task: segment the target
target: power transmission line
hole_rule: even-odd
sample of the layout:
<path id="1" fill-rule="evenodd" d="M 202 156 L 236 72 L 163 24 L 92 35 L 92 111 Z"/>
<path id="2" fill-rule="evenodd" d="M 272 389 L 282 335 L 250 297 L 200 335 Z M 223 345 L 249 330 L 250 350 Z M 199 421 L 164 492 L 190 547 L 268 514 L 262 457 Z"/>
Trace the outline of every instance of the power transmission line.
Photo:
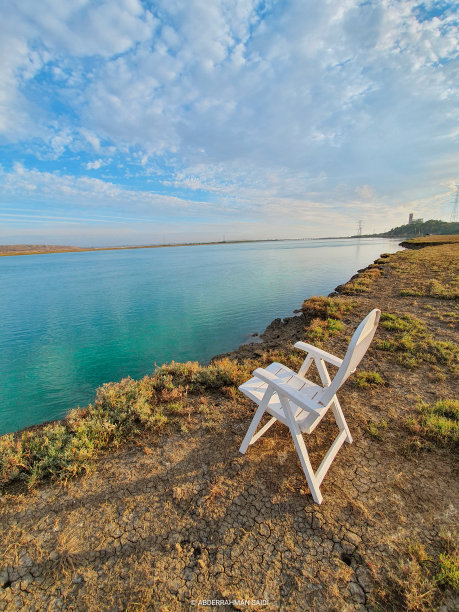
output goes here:
<path id="1" fill-rule="evenodd" d="M 457 222 L 458 218 L 458 210 L 459 190 L 459 185 L 456 185 L 456 191 L 455 200 L 452 209 L 450 220 L 450 222 Z"/>

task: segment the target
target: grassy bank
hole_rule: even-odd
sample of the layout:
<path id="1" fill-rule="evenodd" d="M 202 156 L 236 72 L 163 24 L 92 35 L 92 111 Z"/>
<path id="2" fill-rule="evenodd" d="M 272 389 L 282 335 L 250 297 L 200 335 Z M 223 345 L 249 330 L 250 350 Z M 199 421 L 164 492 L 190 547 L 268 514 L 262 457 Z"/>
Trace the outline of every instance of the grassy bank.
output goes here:
<path id="1" fill-rule="evenodd" d="M 299 317 L 272 322 L 259 344 L 244 346 L 204 367 L 196 363 L 164 365 L 140 381 L 129 379 L 101 386 L 92 405 L 71 412 L 66 420 L 0 438 L 0 477 L 2 482 L 0 539 L 3 543 L 3 563 L 0 567 L 0 609 L 60 608 L 94 610 L 189 609 L 191 599 L 267 599 L 267 610 L 420 610 L 455 610 L 459 587 L 456 515 L 459 501 L 457 487 L 457 450 L 459 442 L 458 361 L 458 305 L 459 243 L 431 244 L 440 237 L 432 237 L 429 246 L 382 256 L 330 296 L 305 300 Z M 295 341 L 302 338 L 342 357 L 357 322 L 374 306 L 383 312 L 375 340 L 356 374 L 345 384 L 340 399 L 356 443 L 342 448 L 323 484 L 324 505 L 314 506 L 287 431 L 277 424 L 242 457 L 237 451 L 255 407 L 236 390 L 255 368 L 277 360 L 298 369 L 303 356 L 292 348 Z M 307 441 L 313 465 L 317 467 L 335 431 L 328 419 Z"/>

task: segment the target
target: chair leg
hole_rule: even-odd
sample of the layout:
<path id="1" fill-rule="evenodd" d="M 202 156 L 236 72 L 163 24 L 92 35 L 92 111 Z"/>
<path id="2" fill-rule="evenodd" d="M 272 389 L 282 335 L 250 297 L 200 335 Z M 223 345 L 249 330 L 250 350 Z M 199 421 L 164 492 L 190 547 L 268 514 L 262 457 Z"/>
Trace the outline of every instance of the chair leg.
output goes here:
<path id="1" fill-rule="evenodd" d="M 249 445 L 251 445 L 255 443 L 277 420 L 275 417 L 272 417 L 258 432 L 254 435 L 249 443 Z"/>
<path id="2" fill-rule="evenodd" d="M 251 441 L 257 427 L 265 411 L 264 406 L 260 405 L 257 410 L 251 423 L 244 438 L 239 451 L 239 452 L 244 455 Z"/>
<path id="3" fill-rule="evenodd" d="M 332 408 L 335 419 L 339 429 L 346 432 L 346 442 L 351 443 L 353 442 L 352 436 L 351 434 L 343 413 L 338 399 L 336 395 L 332 401 Z"/>
<path id="4" fill-rule="evenodd" d="M 295 432 L 291 430 L 293 441 L 309 487 L 314 501 L 318 504 L 322 504 L 322 495 L 318 484 L 317 484 L 313 469 L 311 464 L 303 437 L 300 431 Z"/>
<path id="5" fill-rule="evenodd" d="M 346 421 L 336 394 L 335 395 L 332 401 L 333 402 L 332 409 L 338 426 L 341 431 L 346 431 L 346 440 L 348 443 L 352 443 L 352 437 L 349 429 L 347 425 Z M 323 385 L 325 386 L 330 384 L 331 380 L 327 369 L 323 360 L 317 358 L 316 362 L 316 366 L 320 376 Z"/>
<path id="6" fill-rule="evenodd" d="M 239 452 L 244 455 L 248 447 L 252 442 L 252 438 L 255 438 L 253 442 L 261 436 L 273 423 L 272 418 L 269 423 L 260 430 L 256 437 L 254 435 L 257 427 L 274 392 L 268 387 L 248 429 L 240 448 Z"/>
<path id="7" fill-rule="evenodd" d="M 284 413 L 286 413 L 288 424 L 299 459 L 314 501 L 318 504 L 322 504 L 322 495 L 313 470 L 302 434 L 295 420 L 288 403 L 288 399 L 282 397 L 281 400 L 284 409 Z"/>

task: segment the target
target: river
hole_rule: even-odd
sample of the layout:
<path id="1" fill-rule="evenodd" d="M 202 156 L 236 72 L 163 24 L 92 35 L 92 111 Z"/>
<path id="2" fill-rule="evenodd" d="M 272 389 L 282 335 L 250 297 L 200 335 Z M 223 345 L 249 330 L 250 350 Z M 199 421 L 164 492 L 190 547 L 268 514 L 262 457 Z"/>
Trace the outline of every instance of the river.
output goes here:
<path id="1" fill-rule="evenodd" d="M 264 242 L 18 256 L 0 257 L 0 434 L 64 416 L 69 409 L 86 405 L 93 400 L 95 389 L 104 382 L 115 381 L 127 376 L 137 378 L 152 372 L 157 364 L 170 361 L 198 360 L 206 363 L 213 355 L 234 350 L 255 332 L 262 332 L 274 318 L 288 316 L 312 295 L 326 295 L 382 253 L 399 250 L 398 241 L 385 239 L 331 239 Z"/>

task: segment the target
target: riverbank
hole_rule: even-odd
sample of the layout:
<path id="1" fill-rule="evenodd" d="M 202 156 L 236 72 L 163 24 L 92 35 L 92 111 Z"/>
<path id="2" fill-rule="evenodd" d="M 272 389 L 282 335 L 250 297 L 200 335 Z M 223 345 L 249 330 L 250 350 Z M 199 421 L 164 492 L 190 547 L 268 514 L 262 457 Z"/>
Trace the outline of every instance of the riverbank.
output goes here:
<path id="1" fill-rule="evenodd" d="M 457 558 L 454 531 L 458 506 L 457 477 L 457 405 L 437 400 L 457 398 L 457 284 L 459 244 L 445 244 L 383 256 L 343 286 L 332 297 L 306 300 L 298 316 L 273 322 L 261 337 L 262 343 L 244 346 L 207 367 L 190 364 L 163 365 L 153 377 L 103 386 L 92 409 L 73 414 L 66 423 L 20 450 L 15 440 L 3 457 L 4 494 L 0 499 L 4 571 L 0 571 L 0 610 L 61 608 L 88 610 L 143 609 L 189 609 L 192 599 L 265 599 L 270 603 L 262 609 L 317 610 L 407 609 L 454 609 L 455 565 Z M 302 338 L 341 356 L 357 323 L 375 306 L 385 313 L 370 351 L 339 397 L 355 441 L 340 451 L 322 485 L 324 501 L 320 507 L 313 504 L 287 431 L 278 424 L 242 457 L 237 451 L 255 408 L 235 388 L 256 367 L 277 359 L 297 367 L 302 357 L 292 348 L 295 341 Z M 331 421 L 308 439 L 313 465 L 317 466 L 333 434 Z M 14 477 L 14 472 L 32 482 L 44 483 L 29 490 Z M 67 476 L 67 486 L 45 480 L 52 473 Z M 53 445 L 65 460 L 53 463 L 59 454 L 46 452 Z"/>

